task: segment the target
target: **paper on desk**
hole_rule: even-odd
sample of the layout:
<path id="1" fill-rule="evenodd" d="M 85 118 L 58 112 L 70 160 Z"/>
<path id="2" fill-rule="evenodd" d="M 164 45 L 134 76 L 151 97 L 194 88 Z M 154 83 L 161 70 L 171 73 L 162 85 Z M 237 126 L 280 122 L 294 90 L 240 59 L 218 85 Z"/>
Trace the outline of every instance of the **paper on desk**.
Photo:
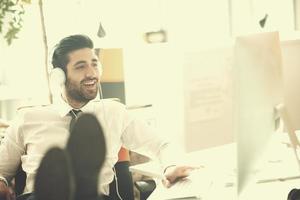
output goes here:
<path id="1" fill-rule="evenodd" d="M 200 169 L 199 170 L 195 170 L 191 173 L 189 177 L 183 179 L 183 180 L 179 181 L 173 185 L 169 188 L 164 187 L 162 184 L 159 184 L 156 189 L 151 195 L 148 199 L 151 200 L 163 200 L 180 199 L 184 198 L 201 199 L 206 197 L 212 184 L 213 183 L 210 175 L 206 170 Z"/>

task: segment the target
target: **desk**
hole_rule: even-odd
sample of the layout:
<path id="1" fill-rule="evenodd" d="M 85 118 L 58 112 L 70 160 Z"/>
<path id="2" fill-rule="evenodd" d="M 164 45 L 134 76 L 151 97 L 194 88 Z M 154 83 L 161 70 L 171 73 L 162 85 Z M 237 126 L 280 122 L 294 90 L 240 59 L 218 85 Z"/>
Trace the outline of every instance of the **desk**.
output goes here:
<path id="1" fill-rule="evenodd" d="M 198 166 L 204 166 L 204 168 L 199 170 L 204 171 L 202 179 L 203 179 L 203 182 L 214 180 L 219 180 L 212 186 L 207 185 L 208 191 L 204 192 L 206 197 L 200 199 L 225 199 L 223 195 L 226 195 L 227 199 L 232 199 L 231 196 L 234 196 L 234 191 L 233 187 L 229 187 L 225 189 L 224 185 L 226 184 L 225 182 L 233 183 L 235 180 L 233 174 L 229 174 L 233 171 L 232 170 L 236 164 L 236 157 L 235 153 L 236 149 L 236 145 L 232 143 L 232 144 L 225 145 L 194 152 L 186 154 L 179 162 L 185 165 Z M 157 189 L 150 195 L 149 200 L 162 200 L 165 195 L 163 193 L 168 190 L 160 183 L 162 182 L 158 181 Z M 222 192 L 221 198 L 213 197 L 209 196 L 214 193 L 209 191 L 216 190 L 212 188 L 218 188 L 217 190 L 219 191 L 224 188 Z M 149 165 L 153 165 L 153 163 L 149 163 Z M 219 186 L 222 185 L 222 187 Z"/>
<path id="2" fill-rule="evenodd" d="M 298 178 L 286 180 L 285 181 L 275 180 L 271 182 L 257 183 L 257 181 L 253 181 L 253 184 L 249 184 L 246 189 L 239 198 L 237 198 L 236 177 L 236 144 L 230 144 L 186 154 L 181 163 L 193 165 L 204 165 L 207 173 L 210 174 L 209 179 L 213 182 L 207 191 L 205 191 L 202 200 L 210 199 L 208 200 L 225 199 L 225 200 L 240 199 L 244 200 L 263 199 L 282 200 L 287 199 L 288 192 L 294 188 L 300 187 L 300 179 Z M 276 156 L 281 158 L 284 157 L 289 162 L 280 164 L 280 167 L 276 167 L 277 164 L 272 164 L 262 170 L 263 173 L 258 173 L 257 180 L 263 180 L 270 178 L 279 178 L 299 175 L 298 166 L 296 166 L 296 161 L 292 151 L 285 151 L 275 152 Z M 156 189 L 148 199 L 151 200 L 163 200 L 162 188 L 163 188 L 162 184 L 158 184 Z M 202 179 L 206 180 L 208 176 L 207 175 Z"/>

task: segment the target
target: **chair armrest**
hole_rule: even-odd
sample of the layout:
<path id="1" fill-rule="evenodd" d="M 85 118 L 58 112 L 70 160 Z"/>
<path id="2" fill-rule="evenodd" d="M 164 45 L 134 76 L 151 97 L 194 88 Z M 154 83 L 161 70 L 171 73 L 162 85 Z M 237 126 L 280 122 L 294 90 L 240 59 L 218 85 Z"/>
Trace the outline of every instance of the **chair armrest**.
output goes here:
<path id="1" fill-rule="evenodd" d="M 140 193 L 141 199 L 147 199 L 154 190 L 156 188 L 156 184 L 154 180 L 140 180 L 142 181 L 138 181 L 134 182 L 134 184 Z"/>
<path id="2" fill-rule="evenodd" d="M 31 193 L 25 193 L 27 194 L 22 194 L 18 196 L 17 196 L 16 200 L 27 200 L 31 195 Z"/>

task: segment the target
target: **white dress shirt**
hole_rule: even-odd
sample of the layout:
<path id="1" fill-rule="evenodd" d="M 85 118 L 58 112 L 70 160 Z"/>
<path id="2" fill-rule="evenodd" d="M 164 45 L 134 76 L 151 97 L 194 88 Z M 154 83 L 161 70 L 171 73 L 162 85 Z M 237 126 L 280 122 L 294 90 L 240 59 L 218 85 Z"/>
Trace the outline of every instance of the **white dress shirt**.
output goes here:
<path id="1" fill-rule="evenodd" d="M 69 135 L 69 125 L 71 117 L 68 113 L 73 108 L 62 100 L 55 104 L 22 109 L 7 131 L 3 142 L 0 147 L 0 176 L 10 180 L 14 177 L 17 169 L 20 164 L 27 175 L 26 186 L 24 192 L 33 192 L 34 179 L 37 169 L 43 156 L 48 149 L 54 146 L 64 148 L 67 142 Z M 129 114 L 124 105 L 114 101 L 108 100 L 93 100 L 80 109 L 84 112 L 95 114 L 102 126 L 106 140 L 107 150 L 106 160 L 99 176 L 99 192 L 109 195 L 109 183 L 114 179 L 114 173 L 112 169 L 118 159 L 118 153 L 121 146 L 133 151 L 138 152 L 152 158 L 160 158 L 165 156 L 164 154 L 168 155 L 171 150 L 169 148 L 169 143 L 164 140 L 142 121 L 140 121 Z M 98 155 L 91 155 L 91 158 Z"/>

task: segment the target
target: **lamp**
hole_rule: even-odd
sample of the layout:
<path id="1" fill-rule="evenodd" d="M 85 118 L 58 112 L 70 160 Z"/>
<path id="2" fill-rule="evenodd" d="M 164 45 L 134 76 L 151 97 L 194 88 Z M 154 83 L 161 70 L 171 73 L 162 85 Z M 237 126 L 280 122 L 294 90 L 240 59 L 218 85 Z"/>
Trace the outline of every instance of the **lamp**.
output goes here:
<path id="1" fill-rule="evenodd" d="M 268 14 L 265 14 L 265 17 L 259 21 L 259 25 L 260 23 L 261 28 L 264 28 L 266 21 L 268 17 Z"/>
<path id="2" fill-rule="evenodd" d="M 167 34 L 165 30 L 161 29 L 159 31 L 155 31 L 147 32 L 145 34 L 145 39 L 147 43 L 162 43 L 167 42 Z"/>
<path id="3" fill-rule="evenodd" d="M 98 29 L 97 36 L 101 38 L 105 37 L 106 33 L 101 23 L 101 21 Z"/>

